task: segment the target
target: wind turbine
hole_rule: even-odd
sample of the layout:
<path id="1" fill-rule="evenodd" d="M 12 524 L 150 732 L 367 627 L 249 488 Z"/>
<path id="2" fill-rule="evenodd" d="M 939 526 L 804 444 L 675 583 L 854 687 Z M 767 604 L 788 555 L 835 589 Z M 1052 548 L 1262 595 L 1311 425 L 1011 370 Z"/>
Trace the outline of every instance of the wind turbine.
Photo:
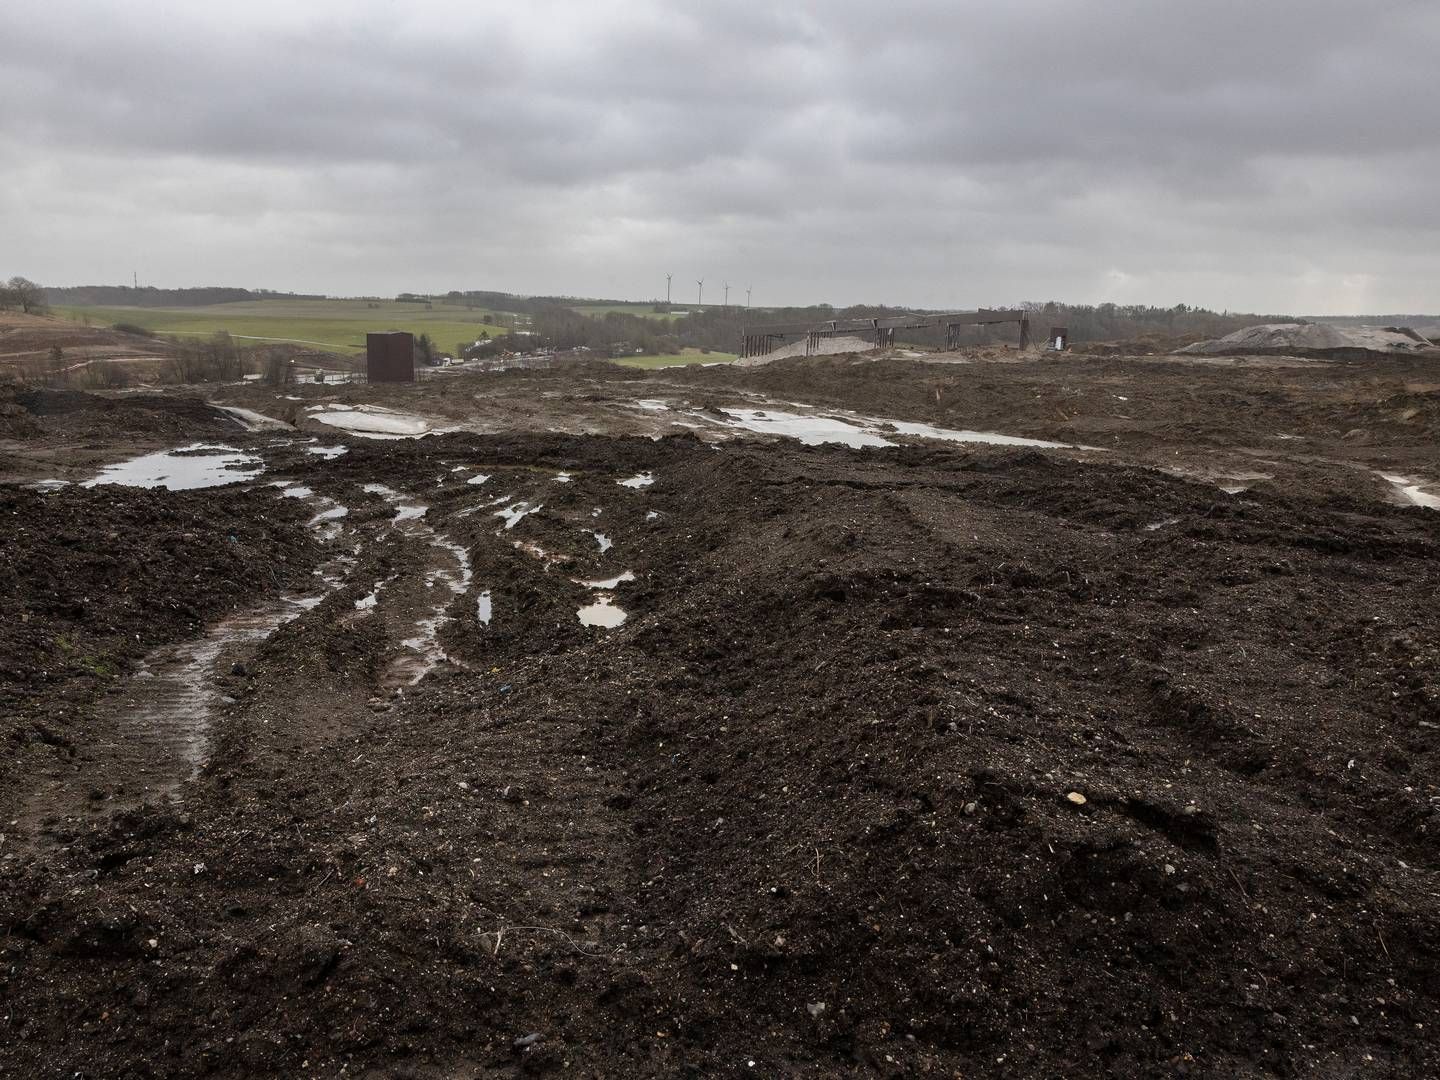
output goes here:
<path id="1" fill-rule="evenodd" d="M 724 307 L 728 309 L 728 293 L 730 287 L 728 281 L 725 281 L 723 286 L 724 290 Z"/>
<path id="2" fill-rule="evenodd" d="M 747 302 L 747 309 L 749 309 L 751 305 L 751 294 L 753 290 L 753 286 L 747 286 L 746 290 Z"/>
<path id="3" fill-rule="evenodd" d="M 697 279 L 697 308 L 702 307 L 703 289 L 704 279 Z"/>
<path id="4" fill-rule="evenodd" d="M 667 286 L 666 303 L 669 304 L 671 300 L 671 286 L 672 274 L 668 273 L 666 274 Z"/>

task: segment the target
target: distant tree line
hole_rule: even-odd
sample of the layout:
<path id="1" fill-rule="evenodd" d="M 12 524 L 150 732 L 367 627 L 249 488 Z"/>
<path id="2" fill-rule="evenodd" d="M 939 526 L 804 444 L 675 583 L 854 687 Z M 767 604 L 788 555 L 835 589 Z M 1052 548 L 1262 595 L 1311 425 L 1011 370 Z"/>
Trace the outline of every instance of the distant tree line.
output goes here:
<path id="1" fill-rule="evenodd" d="M 184 307 L 271 299 L 308 300 L 326 299 L 323 294 L 305 294 L 256 289 L 220 287 L 204 287 L 173 289 L 123 286 L 79 286 L 75 287 L 50 287 L 46 291 L 52 303 L 63 305 L 86 306 Z"/>

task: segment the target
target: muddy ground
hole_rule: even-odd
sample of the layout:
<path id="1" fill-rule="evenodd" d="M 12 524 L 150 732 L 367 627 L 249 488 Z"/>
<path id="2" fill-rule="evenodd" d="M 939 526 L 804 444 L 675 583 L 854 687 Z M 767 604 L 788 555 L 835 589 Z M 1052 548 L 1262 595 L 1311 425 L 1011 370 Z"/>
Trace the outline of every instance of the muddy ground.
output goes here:
<path id="1" fill-rule="evenodd" d="M 0 1076 L 174 1076 L 1419 1076 L 1440 1074 L 1440 903 L 1436 833 L 1440 825 L 1440 513 L 1410 505 L 1382 470 L 1436 490 L 1437 380 L 1413 363 L 1203 365 L 1112 358 L 944 364 L 828 358 L 743 371 L 514 373 L 395 388 L 237 388 L 99 400 L 12 399 L 3 440 L 0 670 L 6 739 L 0 771 Z M 1046 450 L 911 439 L 868 450 L 757 437 L 724 423 L 723 409 L 761 408 L 990 430 L 1104 449 Z M 127 455 L 214 440 L 250 453 L 264 470 L 245 483 L 187 492 L 26 485 L 41 479 L 81 480 Z M 367 440 L 320 426 L 304 409 L 325 401 L 381 404 L 460 429 L 419 439 Z M 296 425 L 249 431 L 203 399 L 250 407 Z M 603 598 L 627 617 L 612 628 L 583 625 L 576 613 Z"/>

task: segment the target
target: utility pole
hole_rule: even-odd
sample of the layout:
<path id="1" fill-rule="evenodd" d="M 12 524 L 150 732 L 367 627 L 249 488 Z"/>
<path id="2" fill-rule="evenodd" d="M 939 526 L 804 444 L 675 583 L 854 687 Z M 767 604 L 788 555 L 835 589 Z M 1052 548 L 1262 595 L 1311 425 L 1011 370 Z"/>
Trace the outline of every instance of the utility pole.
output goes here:
<path id="1" fill-rule="evenodd" d="M 668 273 L 666 275 L 667 284 L 666 303 L 668 306 L 671 301 L 671 286 L 672 274 Z"/>
<path id="2" fill-rule="evenodd" d="M 724 306 L 728 311 L 728 293 L 730 287 L 728 281 L 726 281 L 723 286 L 724 290 Z"/>
<path id="3" fill-rule="evenodd" d="M 703 279 L 697 279 L 697 308 L 702 307 L 703 289 Z"/>

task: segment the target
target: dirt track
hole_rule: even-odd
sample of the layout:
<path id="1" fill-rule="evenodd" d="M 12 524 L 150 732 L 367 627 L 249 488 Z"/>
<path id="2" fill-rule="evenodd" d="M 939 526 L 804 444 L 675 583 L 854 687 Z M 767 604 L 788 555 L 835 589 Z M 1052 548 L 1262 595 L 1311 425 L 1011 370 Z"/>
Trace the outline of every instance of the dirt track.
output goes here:
<path id="1" fill-rule="evenodd" d="M 253 484 L 172 495 L 117 488 L 4 491 L 4 514 L 30 524 L 0 554 L 6 732 L 0 859 L 2 1075 L 616 1076 L 1434 1075 L 1440 1068 L 1440 916 L 1436 832 L 1440 825 L 1440 513 L 1406 506 L 1376 469 L 1435 480 L 1436 387 L 1414 366 L 1203 367 L 1145 360 L 931 366 L 827 360 L 744 371 L 532 373 L 340 394 L 480 430 L 377 443 L 319 429 L 302 407 L 337 392 L 305 387 L 291 414 L 306 432 L 245 432 L 202 406 L 163 400 L 11 410 L 0 465 L 12 479 L 79 478 L 127 452 L 223 436 L 265 461 Z M 1103 454 L 925 443 L 866 450 L 736 438 L 718 410 L 783 402 L 1105 447 Z M 185 676 L 195 643 L 226 617 L 291 606 L 264 641 L 228 640 L 202 666 L 199 696 L 167 707 L 201 743 L 133 738 L 132 702 L 167 708 L 154 683 Z M 628 616 L 618 628 L 583 627 L 575 613 L 605 591 Z M 275 413 L 275 394 L 236 387 L 226 401 Z M 1266 473 L 1234 495 L 1205 480 Z M 329 459 L 310 452 L 310 434 L 350 450 Z M 105 586 L 134 581 L 141 603 Z"/>

